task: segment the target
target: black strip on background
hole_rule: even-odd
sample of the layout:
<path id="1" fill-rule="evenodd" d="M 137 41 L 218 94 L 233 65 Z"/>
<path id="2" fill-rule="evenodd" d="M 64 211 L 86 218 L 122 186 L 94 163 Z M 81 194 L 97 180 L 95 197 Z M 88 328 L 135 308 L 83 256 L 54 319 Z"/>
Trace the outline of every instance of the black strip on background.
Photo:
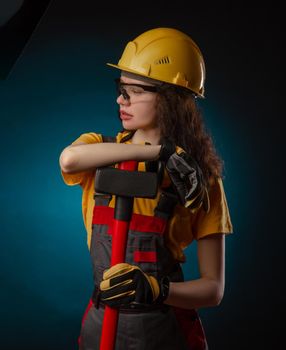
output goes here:
<path id="1" fill-rule="evenodd" d="M 16 14 L 11 18 L 4 25 L 0 27 L 0 79 L 6 79 L 8 76 L 12 68 L 28 41 L 48 6 L 51 0 L 25 0 L 22 6 Z M 0 9 L 3 11 L 5 4 L 2 3 Z M 12 0 L 4 0 L 7 4 Z"/>

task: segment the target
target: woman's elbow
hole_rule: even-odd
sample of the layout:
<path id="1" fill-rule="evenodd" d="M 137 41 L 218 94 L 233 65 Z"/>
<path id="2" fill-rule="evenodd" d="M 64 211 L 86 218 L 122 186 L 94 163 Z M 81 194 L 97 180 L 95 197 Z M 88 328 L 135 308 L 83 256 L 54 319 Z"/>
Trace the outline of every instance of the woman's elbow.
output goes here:
<path id="1" fill-rule="evenodd" d="M 224 294 L 224 287 L 217 283 L 213 289 L 212 293 L 211 302 L 212 306 L 216 306 L 220 305 L 221 302 L 223 298 Z"/>
<path id="2" fill-rule="evenodd" d="M 62 171 L 66 173 L 71 173 L 75 171 L 76 170 L 75 167 L 77 163 L 77 158 L 75 152 L 68 147 L 69 148 L 64 149 L 60 156 L 59 160 L 60 166 Z"/>

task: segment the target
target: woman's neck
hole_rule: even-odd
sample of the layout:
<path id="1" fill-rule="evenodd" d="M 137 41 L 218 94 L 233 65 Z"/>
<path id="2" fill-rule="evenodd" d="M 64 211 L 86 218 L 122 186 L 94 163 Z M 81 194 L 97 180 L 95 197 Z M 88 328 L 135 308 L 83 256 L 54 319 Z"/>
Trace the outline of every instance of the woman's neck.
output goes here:
<path id="1" fill-rule="evenodd" d="M 160 132 L 159 128 L 154 128 L 146 130 L 141 129 L 137 129 L 132 138 L 132 143 L 135 144 L 143 144 L 146 142 L 151 143 L 149 144 L 155 145 L 159 144 L 160 138 Z"/>

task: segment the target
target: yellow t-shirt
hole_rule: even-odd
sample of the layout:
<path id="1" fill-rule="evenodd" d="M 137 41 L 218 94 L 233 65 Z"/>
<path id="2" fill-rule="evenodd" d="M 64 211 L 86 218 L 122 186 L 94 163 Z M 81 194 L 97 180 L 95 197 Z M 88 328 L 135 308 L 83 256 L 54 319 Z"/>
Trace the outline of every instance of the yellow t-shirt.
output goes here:
<path id="1" fill-rule="evenodd" d="M 220 233 L 227 234 L 233 232 L 230 216 L 223 185 L 222 179 L 220 178 L 213 181 L 209 189 L 210 209 L 207 214 L 202 208 L 192 214 L 189 209 L 179 205 L 176 206 L 174 213 L 167 226 L 166 239 L 166 244 L 172 252 L 175 258 L 179 261 L 184 261 L 183 249 L 187 247 L 194 239 L 199 239 L 212 234 Z M 94 187 L 95 169 L 91 170 L 72 174 L 62 173 L 64 181 L 67 185 L 80 185 L 82 188 L 82 211 L 84 223 L 87 231 L 87 239 L 88 247 L 90 247 L 91 236 L 92 232 L 92 220 L 94 204 Z M 133 212 L 137 214 L 149 215 L 152 216 L 160 195 L 160 189 L 155 199 L 137 198 L 134 199 Z M 85 133 L 73 142 L 73 144 L 78 142 L 91 143 L 98 143 L 102 142 L 102 135 L 94 133 Z M 138 167 L 138 171 L 145 171 L 145 162 L 139 162 Z M 124 131 L 116 136 L 118 143 L 126 134 Z M 168 176 L 165 174 L 163 184 L 163 188 L 169 180 Z M 109 205 L 114 208 L 115 202 L 114 195 Z M 130 143 L 130 140 L 125 143 Z"/>

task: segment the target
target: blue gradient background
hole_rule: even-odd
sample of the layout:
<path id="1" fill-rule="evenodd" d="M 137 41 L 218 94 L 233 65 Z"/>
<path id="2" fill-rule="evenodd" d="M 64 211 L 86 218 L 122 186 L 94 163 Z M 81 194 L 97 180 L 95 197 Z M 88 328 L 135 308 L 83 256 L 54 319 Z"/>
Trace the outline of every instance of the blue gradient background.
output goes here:
<path id="1" fill-rule="evenodd" d="M 207 65 L 206 99 L 199 102 L 219 153 L 225 161 L 225 188 L 235 233 L 226 239 L 226 286 L 224 299 L 219 307 L 200 310 L 211 350 L 224 349 L 253 349 L 253 341 L 259 349 L 282 349 L 282 327 L 281 308 L 285 305 L 280 277 L 283 272 L 284 240 L 281 234 L 284 184 L 279 166 L 279 144 L 282 134 L 279 118 L 279 58 L 277 52 L 281 44 L 275 35 L 279 28 L 275 26 L 261 35 L 264 19 L 272 15 L 266 8 L 244 10 L 243 6 L 231 9 L 217 7 L 205 9 L 199 6 L 188 13 L 182 10 L 187 2 L 179 1 L 174 16 L 174 8 L 160 1 L 152 12 L 143 16 L 126 3 L 111 7 L 94 5 L 92 1 L 81 1 L 80 5 L 68 5 L 67 1 L 53 1 L 6 80 L 0 82 L 1 148 L 1 303 L 1 339 L 4 349 L 62 349 L 75 349 L 82 315 L 92 290 L 91 269 L 81 211 L 81 189 L 77 187 L 70 188 L 62 182 L 58 162 L 60 151 L 82 133 L 93 131 L 111 135 L 116 133 L 121 126 L 117 118 L 113 80 L 119 73 L 106 66 L 106 62 L 116 62 L 126 42 L 147 29 L 160 26 L 172 26 L 190 33 L 203 51 Z M 196 278 L 197 273 L 195 243 L 186 250 L 188 262 L 184 267 L 186 278 Z"/>

